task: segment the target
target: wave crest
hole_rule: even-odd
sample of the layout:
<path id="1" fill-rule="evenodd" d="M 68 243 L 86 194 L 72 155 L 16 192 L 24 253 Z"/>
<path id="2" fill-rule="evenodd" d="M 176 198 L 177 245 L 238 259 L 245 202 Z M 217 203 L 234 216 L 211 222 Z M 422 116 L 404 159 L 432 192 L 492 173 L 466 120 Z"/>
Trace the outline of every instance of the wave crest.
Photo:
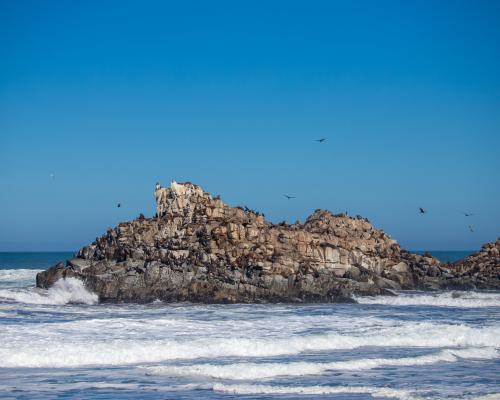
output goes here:
<path id="1" fill-rule="evenodd" d="M 356 297 L 356 301 L 361 304 L 373 304 L 395 306 L 425 306 L 446 307 L 469 308 L 494 307 L 500 307 L 500 293 L 485 293 L 475 292 L 456 291 L 452 292 L 430 293 L 400 293 L 396 296 L 378 296 Z"/>
<path id="2" fill-rule="evenodd" d="M 239 385 L 214 384 L 213 389 L 215 391 L 238 395 L 265 394 L 287 394 L 310 395 L 337 394 L 369 394 L 375 397 L 384 397 L 397 398 L 403 400 L 416 399 L 407 391 L 403 390 L 379 387 L 353 386 L 280 386 L 243 384 Z"/>
<path id="3" fill-rule="evenodd" d="M 82 304 L 96 304 L 98 301 L 98 296 L 86 289 L 82 281 L 75 278 L 64 278 L 55 282 L 53 286 L 47 290 L 38 288 L 20 289 L 6 289 L 0 290 L 0 298 L 10 300 L 22 303 L 46 305 L 61 305 L 73 303 Z"/>
<path id="4" fill-rule="evenodd" d="M 210 337 L 184 340 L 136 338 L 124 335 L 103 341 L 95 341 L 89 349 L 88 342 L 93 340 L 94 330 L 76 333 L 71 341 L 66 343 L 62 342 L 56 347 L 46 346 L 46 338 L 26 341 L 13 348 L 4 348 L 0 345 L 0 366 L 7 367 L 72 367 L 88 365 L 115 365 L 164 362 L 168 360 L 225 357 L 268 357 L 299 354 L 305 352 L 311 352 L 354 349 L 365 346 L 388 347 L 460 347 L 464 350 L 473 347 L 500 347 L 500 328 L 494 327 L 474 328 L 462 325 L 449 325 L 425 323 L 413 324 L 385 329 L 370 336 L 359 336 L 333 333 L 283 338 L 232 338 Z M 60 338 L 53 325 L 49 329 L 55 339 Z M 105 329 L 105 320 L 101 326 Z M 61 352 L 66 355 L 61 358 Z"/>
<path id="5" fill-rule="evenodd" d="M 442 362 L 455 362 L 461 359 L 493 359 L 498 357 L 498 351 L 493 348 L 473 348 L 469 349 L 449 349 L 423 356 L 399 358 L 371 358 L 325 363 L 302 362 L 282 363 L 238 363 L 221 365 L 207 364 L 197 364 L 185 366 L 168 366 L 146 367 L 149 373 L 153 375 L 203 376 L 220 379 L 241 380 L 267 379 L 279 376 L 294 376 L 319 375 L 331 370 L 364 370 L 387 366 L 414 366 L 432 364 Z"/>

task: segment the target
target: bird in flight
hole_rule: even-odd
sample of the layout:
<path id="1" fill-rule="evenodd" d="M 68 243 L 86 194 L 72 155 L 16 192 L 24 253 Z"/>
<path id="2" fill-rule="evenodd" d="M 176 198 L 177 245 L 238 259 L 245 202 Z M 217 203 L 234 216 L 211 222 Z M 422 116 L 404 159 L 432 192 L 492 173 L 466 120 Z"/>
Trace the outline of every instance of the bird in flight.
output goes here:
<path id="1" fill-rule="evenodd" d="M 121 203 L 117 203 L 117 208 L 120 208 L 121 207 Z"/>
<path id="2" fill-rule="evenodd" d="M 286 194 L 282 195 L 287 198 L 288 200 L 292 199 L 295 199 L 295 196 L 290 196 Z"/>
<path id="3" fill-rule="evenodd" d="M 468 227 L 470 231 L 470 232 L 474 232 L 474 229 L 472 225 L 469 225 Z"/>
<path id="4" fill-rule="evenodd" d="M 328 139 L 324 138 L 320 138 L 322 139 L 318 139 L 314 140 L 320 143 L 322 143 L 326 141 Z"/>
<path id="5" fill-rule="evenodd" d="M 419 209 L 419 213 L 423 214 L 427 213 L 427 211 L 420 207 Z"/>
<path id="6" fill-rule="evenodd" d="M 469 216 L 473 216 L 475 214 L 471 213 L 464 212 L 464 214 L 463 212 L 464 216 L 469 217 Z"/>

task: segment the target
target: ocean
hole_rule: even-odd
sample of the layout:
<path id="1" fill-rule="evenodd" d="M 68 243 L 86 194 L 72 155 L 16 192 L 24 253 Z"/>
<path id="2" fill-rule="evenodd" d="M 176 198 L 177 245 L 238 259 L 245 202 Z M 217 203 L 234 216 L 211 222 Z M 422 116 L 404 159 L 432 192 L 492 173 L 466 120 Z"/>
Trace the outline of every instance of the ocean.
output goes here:
<path id="1" fill-rule="evenodd" d="M 413 251 L 414 253 L 424 255 L 422 254 L 428 253 L 430 254 L 442 262 L 448 263 L 450 262 L 454 262 L 466 257 L 475 251 L 422 251 L 418 251 Z"/>
<path id="2" fill-rule="evenodd" d="M 69 257 L 72 253 L 0 253 L 0 398 L 17 399 L 301 399 L 464 399 L 487 400 L 500 399 L 500 292 L 401 292 L 395 297 L 358 298 L 359 304 L 304 304 L 208 305 L 184 303 L 166 304 L 159 301 L 149 304 L 98 304 L 96 296 L 86 290 L 79 281 L 72 279 L 60 281 L 48 291 L 34 288 L 36 272 Z M 439 255 L 445 261 L 461 258 L 463 254 L 447 252 Z"/>

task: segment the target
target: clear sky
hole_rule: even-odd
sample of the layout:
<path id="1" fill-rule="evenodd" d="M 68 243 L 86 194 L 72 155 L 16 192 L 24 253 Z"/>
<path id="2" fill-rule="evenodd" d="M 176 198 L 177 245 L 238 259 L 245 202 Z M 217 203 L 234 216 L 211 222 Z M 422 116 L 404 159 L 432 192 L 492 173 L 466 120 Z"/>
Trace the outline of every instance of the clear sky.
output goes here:
<path id="1" fill-rule="evenodd" d="M 316 207 L 364 215 L 408 249 L 473 249 L 500 236 L 500 2 L 496 1 L 145 1 L 0 1 L 0 250 L 76 250 L 120 221 L 154 213 L 153 191 L 156 180 L 167 186 L 171 179 L 195 182 L 232 205 L 245 205 L 263 212 L 273 221 L 305 219 Z M 418 206 L 429 210 L 424 216 L 417 213 Z M 286 201 L 284 193 L 298 197 Z M 477 214 L 465 218 L 463 211 Z M 321 145 L 313 140 L 327 138 Z"/>

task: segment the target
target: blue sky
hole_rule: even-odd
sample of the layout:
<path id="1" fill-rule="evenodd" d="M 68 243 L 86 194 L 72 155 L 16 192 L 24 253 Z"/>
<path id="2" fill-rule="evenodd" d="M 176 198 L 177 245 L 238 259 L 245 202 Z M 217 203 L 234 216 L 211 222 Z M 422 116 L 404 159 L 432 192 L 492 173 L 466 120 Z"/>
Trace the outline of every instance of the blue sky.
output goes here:
<path id="1" fill-rule="evenodd" d="M 273 221 L 305 219 L 316 207 L 364 215 L 408 249 L 473 249 L 500 236 L 500 1 L 352 1 L 173 2 L 162 1 L 0 1 L 0 250 L 76 250 L 120 221 L 154 213 L 154 182 L 193 181 L 232 205 L 245 205 L 263 212 Z M 428 208 L 428 215 L 418 215 L 418 207 Z M 477 213 L 472 217 L 463 217 L 463 210 Z M 298 197 L 287 202 L 284 192 Z M 324 144 L 313 141 L 326 136 Z"/>

